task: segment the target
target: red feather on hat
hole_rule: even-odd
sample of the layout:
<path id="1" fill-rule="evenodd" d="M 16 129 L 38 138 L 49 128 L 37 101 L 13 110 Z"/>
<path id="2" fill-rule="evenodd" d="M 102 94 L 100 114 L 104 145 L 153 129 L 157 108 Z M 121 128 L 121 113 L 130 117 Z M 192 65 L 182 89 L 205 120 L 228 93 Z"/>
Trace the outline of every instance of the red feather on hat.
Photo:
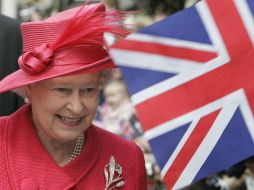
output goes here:
<path id="1" fill-rule="evenodd" d="M 71 17 L 67 24 L 66 24 L 62 34 L 60 36 L 51 47 L 53 49 L 66 48 L 64 47 L 79 45 L 95 45 L 104 46 L 103 35 L 106 32 L 114 34 L 117 36 L 125 36 L 130 33 L 125 29 L 123 29 L 122 24 L 123 17 L 127 14 L 126 13 L 117 11 L 105 12 L 105 7 L 101 4 L 89 5 L 90 1 L 84 4 L 75 14 L 75 15 Z M 95 9 L 100 9 L 98 10 Z"/>

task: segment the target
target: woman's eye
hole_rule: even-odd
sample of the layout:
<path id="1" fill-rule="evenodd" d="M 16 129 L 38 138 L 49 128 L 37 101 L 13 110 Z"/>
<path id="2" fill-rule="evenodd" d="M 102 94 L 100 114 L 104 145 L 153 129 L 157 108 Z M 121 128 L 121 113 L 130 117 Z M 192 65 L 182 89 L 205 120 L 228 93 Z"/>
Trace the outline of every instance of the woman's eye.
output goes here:
<path id="1" fill-rule="evenodd" d="M 58 87 L 60 88 L 56 88 L 52 89 L 55 90 L 53 91 L 60 95 L 65 95 L 71 93 L 71 89 L 65 88 Z"/>
<path id="2" fill-rule="evenodd" d="M 81 89 L 81 94 L 85 96 L 91 96 L 95 94 L 96 90 L 96 88 L 90 87 L 92 88 L 87 88 Z"/>

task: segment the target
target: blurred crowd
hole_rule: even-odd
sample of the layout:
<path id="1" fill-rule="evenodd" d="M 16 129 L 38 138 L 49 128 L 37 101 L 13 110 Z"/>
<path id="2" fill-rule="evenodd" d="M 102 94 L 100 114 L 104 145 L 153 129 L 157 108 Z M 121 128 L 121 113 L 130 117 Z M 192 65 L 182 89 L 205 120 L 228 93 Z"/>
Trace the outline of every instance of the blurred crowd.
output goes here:
<path id="1" fill-rule="evenodd" d="M 254 188 L 254 156 L 252 156 L 241 162 L 225 170 L 218 173 L 210 176 L 198 182 L 183 189 L 184 190 L 237 190 L 253 190 Z"/>
<path id="2" fill-rule="evenodd" d="M 145 156 L 148 185 L 148 190 L 162 190 L 166 189 L 160 176 L 160 169 L 156 163 L 156 162 L 149 144 L 144 137 L 142 128 L 130 99 L 128 92 L 119 69 L 114 69 L 111 78 L 107 84 L 103 87 L 102 91 L 100 104 L 97 115 L 94 122 L 99 126 L 121 136 L 126 139 L 131 140 L 137 143 L 143 151 Z M 137 30 L 154 22 L 158 21 L 166 16 L 179 10 L 192 5 L 198 1 L 196 0 L 176 0 L 174 5 L 165 10 L 165 6 L 159 5 L 154 9 L 148 8 L 143 10 L 145 0 L 136 1 L 134 0 L 102 0 L 106 5 L 108 10 L 115 10 L 134 11 L 124 22 L 129 26 L 131 30 Z M 254 190 L 254 157 L 252 157 L 232 167 L 225 171 L 215 174 L 188 187 L 184 188 L 184 190 L 207 190 L 211 189 L 228 190 Z M 22 22 L 37 21 L 70 7 L 74 7 L 85 1 L 71 0 L 23 0 L 19 2 L 18 9 L 18 19 Z M 109 45 L 113 44 L 115 40 L 114 36 L 106 36 L 105 38 Z M 157 1 L 150 1 L 151 4 Z"/>

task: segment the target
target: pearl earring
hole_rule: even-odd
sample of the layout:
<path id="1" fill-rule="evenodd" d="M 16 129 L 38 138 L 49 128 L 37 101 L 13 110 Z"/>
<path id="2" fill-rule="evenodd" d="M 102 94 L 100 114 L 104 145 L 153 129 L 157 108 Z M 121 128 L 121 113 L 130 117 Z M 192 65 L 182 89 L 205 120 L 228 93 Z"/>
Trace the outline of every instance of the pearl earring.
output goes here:
<path id="1" fill-rule="evenodd" d="M 25 97 L 24 99 L 25 103 L 29 104 L 30 102 L 30 101 L 29 97 Z"/>

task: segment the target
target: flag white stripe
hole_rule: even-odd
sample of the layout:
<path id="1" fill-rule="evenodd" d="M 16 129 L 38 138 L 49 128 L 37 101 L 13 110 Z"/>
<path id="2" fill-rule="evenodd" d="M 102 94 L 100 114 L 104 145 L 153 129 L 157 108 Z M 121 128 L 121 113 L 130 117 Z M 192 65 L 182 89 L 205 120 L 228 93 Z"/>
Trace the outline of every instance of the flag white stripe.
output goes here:
<path id="1" fill-rule="evenodd" d="M 213 65 L 221 61 L 220 57 L 218 57 L 208 62 L 207 65 L 200 65 L 195 71 L 194 73 L 193 71 L 187 72 L 183 72 L 175 76 L 160 82 L 154 85 L 152 85 L 136 93 L 131 96 L 131 99 L 134 105 L 137 105 L 141 103 L 146 100 L 161 94 L 174 88 L 180 85 L 197 77 L 202 75 L 207 72 L 214 69 Z"/>
<path id="2" fill-rule="evenodd" d="M 186 60 L 174 58 L 171 57 L 154 54 L 142 52 L 133 51 L 116 49 L 112 49 L 111 52 L 112 55 L 119 66 L 124 66 L 136 68 L 149 70 L 163 72 L 174 73 L 178 73 L 180 72 L 193 70 L 200 66 L 200 63 L 193 61 Z"/>
<path id="3" fill-rule="evenodd" d="M 154 35 L 151 35 L 139 33 L 133 33 L 126 38 L 129 40 L 134 40 L 149 43 L 153 43 L 158 44 L 171 46 L 185 48 L 196 50 L 216 53 L 217 51 L 213 45 L 207 44 L 189 41 L 184 40 L 180 40 L 171 38 L 162 37 Z"/>
<path id="4" fill-rule="evenodd" d="M 201 117 L 194 119 L 193 119 L 191 124 L 190 127 L 189 127 L 184 135 L 181 140 L 178 144 L 176 148 L 172 154 L 170 158 L 166 164 L 165 164 L 164 168 L 162 168 L 161 172 L 161 176 L 164 177 L 167 172 L 169 168 L 172 164 L 175 159 L 184 145 L 188 139 L 190 135 L 195 128 L 195 127 L 198 122 L 200 118 Z"/>
<path id="5" fill-rule="evenodd" d="M 245 27 L 246 27 L 247 32 L 251 40 L 253 45 L 254 45 L 254 19 L 252 15 L 251 11 L 248 6 L 248 2 L 247 4 L 246 0 L 234 0 L 235 3 L 240 15 L 242 18 L 242 22 L 243 22 Z"/>
<path id="6" fill-rule="evenodd" d="M 221 62 L 218 62 L 216 67 L 217 67 L 229 61 L 230 59 L 228 52 L 225 46 L 222 38 L 219 31 L 215 21 L 214 20 L 211 13 L 210 9 L 209 9 L 207 4 L 206 1 L 200 1 L 196 6 L 198 12 L 203 23 L 212 42 L 215 46 L 219 55 L 220 58 L 221 56 Z"/>

